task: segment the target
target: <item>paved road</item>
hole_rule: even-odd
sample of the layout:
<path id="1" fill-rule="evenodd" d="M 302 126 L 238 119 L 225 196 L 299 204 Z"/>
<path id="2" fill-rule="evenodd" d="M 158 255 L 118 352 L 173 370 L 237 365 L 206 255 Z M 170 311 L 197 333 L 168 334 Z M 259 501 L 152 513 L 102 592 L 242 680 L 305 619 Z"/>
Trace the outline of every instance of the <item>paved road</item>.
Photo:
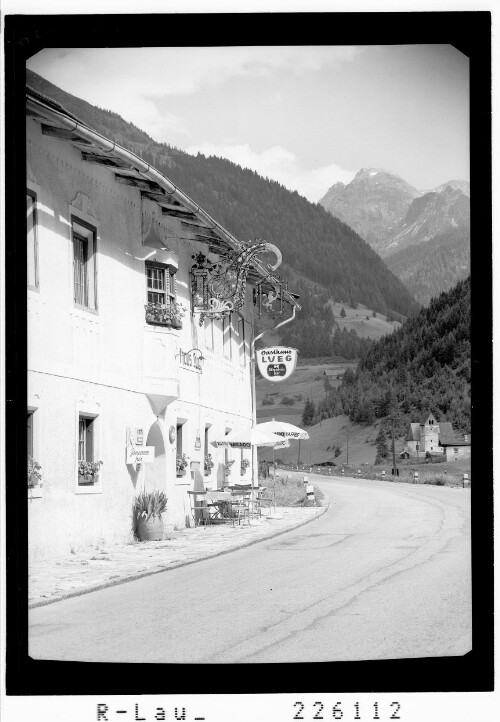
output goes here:
<path id="1" fill-rule="evenodd" d="M 201 663 L 232 662 L 280 662 L 375 659 L 462 655 L 471 649 L 470 539 L 470 490 L 350 479 L 317 481 L 331 497 L 330 509 L 319 519 L 298 530 L 230 554 L 30 611 L 30 653 L 33 658 L 88 661 Z"/>

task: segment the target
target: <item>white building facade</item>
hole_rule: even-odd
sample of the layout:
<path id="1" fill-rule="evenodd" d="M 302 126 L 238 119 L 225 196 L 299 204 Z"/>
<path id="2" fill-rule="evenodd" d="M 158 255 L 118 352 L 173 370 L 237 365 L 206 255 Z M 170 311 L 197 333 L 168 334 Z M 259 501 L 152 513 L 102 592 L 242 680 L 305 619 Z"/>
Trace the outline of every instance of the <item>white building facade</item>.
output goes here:
<path id="1" fill-rule="evenodd" d="M 230 432 L 249 428 L 254 420 L 250 355 L 253 329 L 253 305 L 248 287 L 242 307 L 223 320 L 206 318 L 201 326 L 191 306 L 190 270 L 196 253 L 224 252 L 234 239 L 217 224 L 210 226 L 201 210 L 189 221 L 189 207 L 178 206 L 179 191 L 170 193 L 149 178 L 155 169 L 143 170 L 144 162 L 131 156 L 129 165 L 114 151 L 104 158 L 105 147 L 95 146 L 83 123 L 72 129 L 73 116 L 38 95 L 28 93 L 27 148 L 28 284 L 28 452 L 41 466 L 41 484 L 28 489 L 30 557 L 58 556 L 89 545 L 132 539 L 132 505 L 134 496 L 142 490 L 163 490 L 167 496 L 166 529 L 192 523 L 188 490 L 222 486 L 226 462 L 232 459 L 231 481 L 250 480 L 253 467 L 241 470 L 241 458 L 252 460 L 250 449 L 215 449 L 211 442 Z M 101 467 L 94 475 L 78 474 L 82 460 Z M 154 313 L 155 304 L 175 310 L 165 322 Z M 177 472 L 176 457 L 186 455 L 188 464 L 184 474 Z M 140 464 L 132 462 L 141 446 L 151 456 Z M 207 471 L 203 460 L 210 453 L 215 466 Z"/>

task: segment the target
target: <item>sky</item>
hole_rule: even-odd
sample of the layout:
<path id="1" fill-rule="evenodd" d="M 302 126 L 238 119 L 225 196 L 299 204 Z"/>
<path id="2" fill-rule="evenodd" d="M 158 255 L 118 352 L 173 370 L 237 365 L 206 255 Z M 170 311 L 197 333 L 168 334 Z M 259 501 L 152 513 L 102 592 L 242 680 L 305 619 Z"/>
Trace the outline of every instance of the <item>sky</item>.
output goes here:
<path id="1" fill-rule="evenodd" d="M 112 110 L 148 133 L 154 140 L 172 145 L 187 152 L 221 156 L 279 182 L 316 203 L 332 185 L 339 181 L 349 183 L 360 168 L 377 168 L 396 173 L 419 190 L 429 190 L 451 179 L 469 180 L 469 59 L 450 45 L 393 45 L 389 46 L 198 47 L 45 49 L 30 59 L 26 66 L 61 88 L 100 107 Z"/>

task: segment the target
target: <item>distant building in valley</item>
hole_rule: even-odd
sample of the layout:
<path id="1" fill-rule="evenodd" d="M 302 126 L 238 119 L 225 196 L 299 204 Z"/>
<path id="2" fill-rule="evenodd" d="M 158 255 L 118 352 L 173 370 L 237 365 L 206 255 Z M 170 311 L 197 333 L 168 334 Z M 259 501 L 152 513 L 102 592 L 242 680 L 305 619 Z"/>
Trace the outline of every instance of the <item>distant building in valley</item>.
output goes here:
<path id="1" fill-rule="evenodd" d="M 471 439 L 470 434 L 459 437 L 454 431 L 451 423 L 444 421 L 438 422 L 432 413 L 428 413 L 420 423 L 409 423 L 408 430 L 402 456 L 407 457 L 424 455 L 428 453 L 435 455 L 445 455 L 448 461 L 457 460 L 461 458 L 471 458 Z"/>

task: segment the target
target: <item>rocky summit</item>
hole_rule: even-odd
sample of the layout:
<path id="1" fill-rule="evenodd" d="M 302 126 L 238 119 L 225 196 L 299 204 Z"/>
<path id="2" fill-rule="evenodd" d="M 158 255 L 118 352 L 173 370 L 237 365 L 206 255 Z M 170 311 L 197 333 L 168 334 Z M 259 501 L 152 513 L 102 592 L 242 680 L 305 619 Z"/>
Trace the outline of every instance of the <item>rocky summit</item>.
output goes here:
<path id="1" fill-rule="evenodd" d="M 402 222 L 412 201 L 419 195 L 419 191 L 397 175 L 382 169 L 362 168 L 349 184 L 335 183 L 319 202 L 328 211 L 350 226 L 362 237 L 382 256 L 395 228 Z"/>

